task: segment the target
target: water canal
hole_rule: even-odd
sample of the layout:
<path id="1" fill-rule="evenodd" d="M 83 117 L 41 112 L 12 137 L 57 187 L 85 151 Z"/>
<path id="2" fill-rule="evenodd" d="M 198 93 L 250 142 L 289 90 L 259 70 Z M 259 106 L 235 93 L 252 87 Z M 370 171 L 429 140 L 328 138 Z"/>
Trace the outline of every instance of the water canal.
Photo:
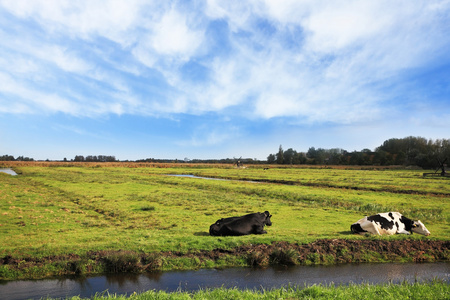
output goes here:
<path id="1" fill-rule="evenodd" d="M 360 264 L 350 264 L 330 266 L 298 266 L 286 268 L 278 268 L 256 269 L 252 268 L 210 269 L 204 269 L 193 271 L 178 271 L 137 275 L 125 274 L 115 274 L 104 276 L 81 278 L 64 278 L 45 280 L 23 281 L 0 281 L 0 295 L 2 299 L 18 300 L 23 299 L 39 299 L 43 297 L 62 298 L 73 296 L 90 297 L 97 293 L 124 294 L 130 295 L 134 292 L 140 293 L 149 290 L 163 290 L 169 292 L 178 291 L 194 291 L 198 289 L 224 287 L 228 288 L 235 287 L 242 289 L 270 289 L 289 285 L 302 287 L 317 284 L 327 284 L 342 285 L 366 283 L 377 284 L 385 283 L 418 282 L 425 282 L 433 280 L 440 280 L 450 284 L 450 263 L 441 262 L 437 263 L 424 263 L 420 264 L 410 263 Z"/>

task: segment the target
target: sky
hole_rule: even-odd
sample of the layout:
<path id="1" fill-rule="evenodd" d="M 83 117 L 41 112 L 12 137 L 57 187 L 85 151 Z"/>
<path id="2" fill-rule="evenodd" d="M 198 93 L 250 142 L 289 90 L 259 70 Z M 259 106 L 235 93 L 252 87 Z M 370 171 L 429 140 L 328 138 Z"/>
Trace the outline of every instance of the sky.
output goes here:
<path id="1" fill-rule="evenodd" d="M 77 155 L 108 155 L 120 160 L 157 159 L 195 159 L 250 158 L 265 160 L 269 154 L 277 153 L 279 148 L 307 152 L 309 148 L 340 148 L 348 151 L 373 150 L 388 139 L 416 136 L 432 139 L 450 139 L 450 1 L 418 0 L 341 1 L 301 0 L 228 0 L 159 1 L 143 0 L 0 0 L 0 154 L 53 160 L 72 159 Z"/>

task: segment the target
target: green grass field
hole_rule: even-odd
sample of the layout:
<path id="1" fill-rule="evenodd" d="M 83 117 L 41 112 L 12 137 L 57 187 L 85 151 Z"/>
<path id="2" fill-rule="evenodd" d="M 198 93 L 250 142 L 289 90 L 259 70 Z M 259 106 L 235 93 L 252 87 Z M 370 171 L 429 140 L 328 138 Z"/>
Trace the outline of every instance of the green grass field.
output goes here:
<path id="1" fill-rule="evenodd" d="M 422 177 L 422 171 L 379 169 L 370 170 L 331 168 L 272 168 L 266 171 L 260 166 L 238 169 L 231 165 L 129 164 L 31 164 L 13 164 L 14 170 L 20 175 L 14 176 L 0 173 L 0 257 L 33 258 L 72 254 L 83 255 L 89 251 L 112 250 L 121 250 L 145 253 L 156 253 L 162 251 L 181 251 L 225 249 L 248 244 L 269 244 L 275 241 L 285 241 L 293 243 L 306 243 L 321 239 L 367 239 L 367 237 L 350 234 L 349 225 L 366 215 L 388 211 L 398 211 L 411 218 L 421 220 L 431 232 L 431 239 L 450 240 L 450 178 Z M 272 213 L 273 226 L 267 228 L 268 234 L 237 237 L 212 237 L 208 235 L 209 226 L 219 218 L 266 210 Z M 232 180 L 212 180 L 172 176 L 174 174 L 187 174 Z M 413 234 L 407 239 L 425 239 L 423 235 Z M 377 239 L 401 239 L 406 237 L 392 236 Z"/>
<path id="2" fill-rule="evenodd" d="M 360 285 L 338 286 L 339 287 L 317 285 L 309 287 L 288 287 L 261 291 L 255 290 L 223 289 L 225 288 L 201 290 L 192 293 L 186 292 L 178 292 L 168 293 L 164 291 L 149 291 L 141 294 L 123 295 L 111 295 L 105 294 L 92 297 L 92 300 L 110 299 L 121 300 L 129 299 L 142 300 L 181 300 L 200 299 L 205 300 L 209 299 L 213 300 L 224 299 L 245 299 L 249 300 L 258 299 L 265 300 L 274 299 L 339 299 L 345 300 L 352 299 L 382 299 L 386 300 L 409 299 L 427 299 L 432 300 L 443 299 L 447 299 L 450 292 L 450 285 L 438 282 L 427 284 L 423 284 L 419 283 L 394 285 L 395 284 L 381 285 L 372 285 L 366 284 Z M 80 300 L 80 297 L 73 297 L 72 300 Z"/>

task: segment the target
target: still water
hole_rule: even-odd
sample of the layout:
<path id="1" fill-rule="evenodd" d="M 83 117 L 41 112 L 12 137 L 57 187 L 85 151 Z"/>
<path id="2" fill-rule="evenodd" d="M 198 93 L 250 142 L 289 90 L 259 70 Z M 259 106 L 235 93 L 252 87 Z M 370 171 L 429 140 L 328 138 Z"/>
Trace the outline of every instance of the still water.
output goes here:
<path id="1" fill-rule="evenodd" d="M 234 180 L 221 178 L 205 177 L 188 174 L 167 174 L 167 176 L 182 177 L 186 178 L 201 179 L 211 180 L 228 181 L 239 181 L 244 182 L 259 183 L 258 181 L 244 180 Z"/>
<path id="2" fill-rule="evenodd" d="M 200 179 L 217 180 L 223 180 L 228 181 L 230 180 L 219 178 L 205 177 L 199 176 L 188 174 L 169 174 L 166 176 L 182 177 L 189 178 Z"/>
<path id="3" fill-rule="evenodd" d="M 205 269 L 194 271 L 178 271 L 138 275 L 122 274 L 84 278 L 70 278 L 46 280 L 0 282 L 0 298 L 13 300 L 18 299 L 39 299 L 43 297 L 62 298 L 71 296 L 90 297 L 97 293 L 124 294 L 130 295 L 134 292 L 142 292 L 147 290 L 184 291 L 194 291 L 201 288 L 230 287 L 257 289 L 270 289 L 290 285 L 302 287 L 317 284 L 323 284 L 346 285 L 352 283 L 373 283 L 371 284 L 410 282 L 425 282 L 435 279 L 441 280 L 450 284 L 450 263 L 440 262 L 441 263 L 405 264 L 351 264 L 331 266 L 299 266 L 287 268 L 278 268 L 256 269 L 249 268 L 213 269 Z"/>
<path id="4" fill-rule="evenodd" d="M 15 171 L 9 168 L 0 168 L 0 172 L 6 173 L 12 175 L 18 175 Z"/>

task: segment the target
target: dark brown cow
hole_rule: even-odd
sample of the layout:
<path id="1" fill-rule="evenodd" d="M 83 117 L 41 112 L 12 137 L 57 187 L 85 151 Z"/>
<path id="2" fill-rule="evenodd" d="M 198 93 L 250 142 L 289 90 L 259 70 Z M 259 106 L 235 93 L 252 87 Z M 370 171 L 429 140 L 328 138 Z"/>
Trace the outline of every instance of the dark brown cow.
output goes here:
<path id="1" fill-rule="evenodd" d="M 210 235 L 215 236 L 237 236 L 253 234 L 264 234 L 268 232 L 264 230 L 264 225 L 271 226 L 272 224 L 271 219 L 272 215 L 267 211 L 260 213 L 260 212 L 248 214 L 243 216 L 224 218 L 218 220 L 210 226 Z"/>

